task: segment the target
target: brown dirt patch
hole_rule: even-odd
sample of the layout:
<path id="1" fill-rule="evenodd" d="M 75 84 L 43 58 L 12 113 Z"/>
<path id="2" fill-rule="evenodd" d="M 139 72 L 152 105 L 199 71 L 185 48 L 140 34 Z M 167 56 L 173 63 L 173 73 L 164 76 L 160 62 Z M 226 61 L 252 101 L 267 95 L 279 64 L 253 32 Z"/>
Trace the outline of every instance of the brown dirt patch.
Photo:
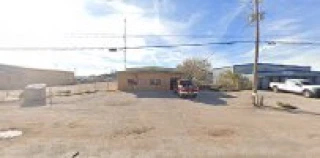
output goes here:
<path id="1" fill-rule="evenodd" d="M 208 130 L 208 135 L 212 137 L 228 137 L 233 136 L 235 135 L 235 131 L 233 129 L 223 128 L 218 129 L 220 128 L 216 129 L 212 129 Z"/>

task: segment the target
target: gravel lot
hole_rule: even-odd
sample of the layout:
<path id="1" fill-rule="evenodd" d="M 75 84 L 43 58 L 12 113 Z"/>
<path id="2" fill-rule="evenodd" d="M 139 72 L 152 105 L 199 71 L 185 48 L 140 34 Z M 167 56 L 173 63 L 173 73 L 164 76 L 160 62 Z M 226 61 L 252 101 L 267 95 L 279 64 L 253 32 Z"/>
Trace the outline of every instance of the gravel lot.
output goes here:
<path id="1" fill-rule="evenodd" d="M 298 95 L 267 92 L 262 92 L 268 107 L 259 109 L 251 106 L 251 91 L 241 92 L 202 92 L 197 99 L 180 99 L 170 92 L 138 92 L 134 93 L 114 92 L 101 92 L 94 94 L 79 95 L 66 97 L 58 97 L 54 98 L 52 106 L 23 108 L 19 106 L 20 102 L 12 102 L 0 103 L 0 130 L 9 129 L 16 129 L 24 131 L 22 136 L 10 139 L 0 139 L 0 157 L 70 157 L 79 155 L 75 157 L 178 157 L 278 157 L 320 157 L 320 99 L 308 99 Z M 275 105 L 279 101 L 290 104 L 299 108 L 295 111 L 282 110 Z"/>

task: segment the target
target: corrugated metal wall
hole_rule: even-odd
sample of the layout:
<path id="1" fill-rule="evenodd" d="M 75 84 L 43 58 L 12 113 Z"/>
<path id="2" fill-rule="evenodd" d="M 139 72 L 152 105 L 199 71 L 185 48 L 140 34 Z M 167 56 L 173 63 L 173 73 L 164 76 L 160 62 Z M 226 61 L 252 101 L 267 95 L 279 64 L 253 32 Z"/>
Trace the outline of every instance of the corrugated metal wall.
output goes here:
<path id="1" fill-rule="evenodd" d="M 0 65 L 0 89 L 4 90 L 15 89 L 23 89 L 26 85 L 31 84 L 40 83 L 44 83 L 48 85 L 49 86 L 74 84 L 75 80 L 74 74 L 75 73 L 66 71 L 44 70 L 38 69 L 24 68 L 12 66 Z"/>

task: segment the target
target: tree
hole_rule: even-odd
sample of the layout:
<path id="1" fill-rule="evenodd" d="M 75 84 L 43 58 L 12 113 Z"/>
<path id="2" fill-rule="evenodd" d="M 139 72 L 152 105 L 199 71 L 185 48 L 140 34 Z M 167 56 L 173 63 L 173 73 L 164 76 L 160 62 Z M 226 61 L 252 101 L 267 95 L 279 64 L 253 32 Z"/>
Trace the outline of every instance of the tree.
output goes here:
<path id="1" fill-rule="evenodd" d="M 219 78 L 218 83 L 221 87 L 221 88 L 229 90 L 238 90 L 251 89 L 251 85 L 252 87 L 250 80 L 246 77 L 240 74 L 236 73 L 233 72 L 229 70 L 221 74 Z"/>
<path id="2" fill-rule="evenodd" d="M 211 65 L 207 60 L 199 58 L 188 58 L 190 59 L 185 59 L 182 63 L 177 66 L 177 69 L 185 74 L 184 75 L 185 78 L 194 80 L 197 84 L 205 84 L 208 77 L 209 72 L 211 72 Z"/>

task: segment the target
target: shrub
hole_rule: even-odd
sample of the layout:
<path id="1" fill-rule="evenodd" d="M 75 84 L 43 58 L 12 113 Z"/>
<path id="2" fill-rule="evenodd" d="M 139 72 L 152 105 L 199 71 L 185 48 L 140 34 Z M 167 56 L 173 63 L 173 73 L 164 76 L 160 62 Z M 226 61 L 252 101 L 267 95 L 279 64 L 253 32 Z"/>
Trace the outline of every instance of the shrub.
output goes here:
<path id="1" fill-rule="evenodd" d="M 232 91 L 247 90 L 252 88 L 252 84 L 250 80 L 246 77 L 240 74 L 234 73 L 231 71 L 227 71 L 223 73 L 219 76 L 218 84 L 221 90 Z"/>
<path id="2" fill-rule="evenodd" d="M 277 104 L 277 106 L 281 107 L 285 109 L 292 110 L 297 109 L 297 107 L 290 105 L 292 104 L 286 103 L 285 103 L 278 101 Z"/>

